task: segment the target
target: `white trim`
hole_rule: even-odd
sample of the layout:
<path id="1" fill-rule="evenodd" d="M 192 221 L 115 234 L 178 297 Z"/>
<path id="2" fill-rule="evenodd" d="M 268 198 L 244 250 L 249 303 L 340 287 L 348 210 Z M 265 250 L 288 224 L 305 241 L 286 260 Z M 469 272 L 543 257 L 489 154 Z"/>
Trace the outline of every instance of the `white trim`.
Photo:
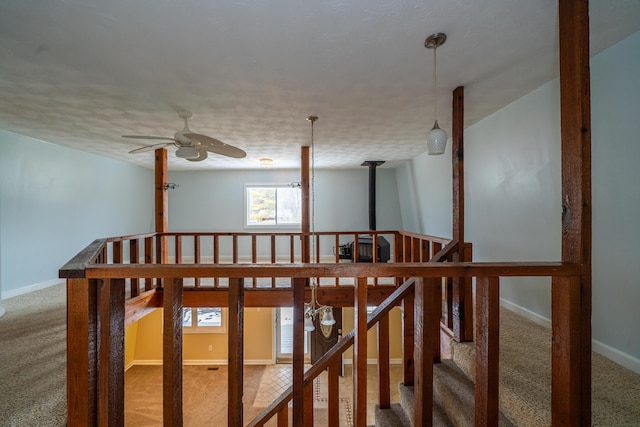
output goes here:
<path id="1" fill-rule="evenodd" d="M 402 358 L 391 358 L 390 360 L 390 364 L 393 365 L 402 365 L 403 363 Z M 376 358 L 371 358 L 367 359 L 367 364 L 370 365 L 377 365 L 378 363 L 378 359 Z M 353 364 L 353 360 L 348 358 L 343 358 L 343 365 L 351 365 Z"/>
<path id="2" fill-rule="evenodd" d="M 503 307 L 509 310 L 518 314 L 527 319 L 547 328 L 551 328 L 551 320 L 534 312 L 516 304 L 510 301 L 500 298 L 500 302 Z"/>
<path id="3" fill-rule="evenodd" d="M 640 374 L 640 360 L 634 357 L 608 345 L 594 339 L 592 341 L 592 350 L 620 365 L 636 373 Z M 551 320 L 514 303 L 501 298 L 501 305 L 505 308 L 518 314 L 523 317 L 547 328 L 551 328 Z"/>
<path id="4" fill-rule="evenodd" d="M 2 298 L 3 300 L 40 290 L 53 286 L 64 283 L 64 279 L 54 279 L 34 284 L 7 291 L 2 291 Z"/>

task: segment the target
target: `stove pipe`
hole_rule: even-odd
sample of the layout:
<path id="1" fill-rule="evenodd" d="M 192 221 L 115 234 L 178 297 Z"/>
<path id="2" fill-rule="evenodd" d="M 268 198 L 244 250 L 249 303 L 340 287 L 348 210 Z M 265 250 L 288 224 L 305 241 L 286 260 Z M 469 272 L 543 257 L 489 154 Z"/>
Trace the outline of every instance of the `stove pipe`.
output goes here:
<path id="1" fill-rule="evenodd" d="M 386 161 L 366 161 L 360 166 L 368 166 L 369 170 L 369 230 L 376 230 L 376 170 L 377 166 L 382 165 Z"/>

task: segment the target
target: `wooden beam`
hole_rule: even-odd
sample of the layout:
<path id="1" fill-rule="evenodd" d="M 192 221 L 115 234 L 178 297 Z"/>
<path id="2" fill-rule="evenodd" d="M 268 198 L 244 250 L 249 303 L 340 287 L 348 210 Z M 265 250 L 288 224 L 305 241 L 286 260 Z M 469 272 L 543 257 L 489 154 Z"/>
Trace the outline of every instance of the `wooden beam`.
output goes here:
<path id="1" fill-rule="evenodd" d="M 355 333 L 353 351 L 353 403 L 354 401 L 353 416 L 353 427 L 365 427 L 367 424 L 366 413 L 367 415 L 367 277 L 360 277 L 356 279 L 357 281 L 357 286 L 354 304 L 354 329 Z"/>
<path id="2" fill-rule="evenodd" d="M 182 400 L 182 342 L 183 304 L 182 279 L 166 279 L 164 285 L 163 310 L 164 314 L 163 331 L 163 423 L 165 427 L 181 427 L 183 423 Z"/>
<path id="3" fill-rule="evenodd" d="M 459 86 L 453 92 L 453 103 L 452 146 L 453 201 L 453 239 L 461 243 L 464 242 L 464 174 L 464 86 Z"/>
<path id="4" fill-rule="evenodd" d="M 164 184 L 168 182 L 168 171 L 167 152 L 166 148 L 155 149 L 155 232 L 168 232 L 168 193 L 164 188 Z"/>
<path id="5" fill-rule="evenodd" d="M 228 343 L 228 425 L 233 426 L 243 426 L 243 371 L 244 353 L 243 349 L 244 335 L 244 279 L 237 278 L 229 280 L 229 310 L 228 315 L 229 320 Z"/>
<path id="6" fill-rule="evenodd" d="M 328 426 L 338 426 L 340 417 L 339 404 L 339 386 L 340 366 L 341 358 L 337 357 L 329 364 L 328 373 Z"/>
<path id="7" fill-rule="evenodd" d="M 67 279 L 67 423 L 69 427 L 95 426 L 97 414 L 97 326 L 97 280 L 77 279 Z"/>
<path id="8" fill-rule="evenodd" d="M 431 299 L 435 278 L 416 278 L 415 289 L 415 345 L 414 349 L 415 367 L 415 383 L 414 387 L 415 401 L 415 414 L 414 425 L 428 427 L 432 426 L 433 396 L 433 359 L 434 339 L 432 326 L 434 322 L 440 323 L 440 319 L 435 317 L 433 310 L 433 303 Z"/>
<path id="9" fill-rule="evenodd" d="M 492 426 L 498 426 L 498 407 L 499 397 L 498 393 L 499 371 L 499 277 L 478 277 L 476 288 L 476 322 L 475 393 L 475 425 Z"/>
<path id="10" fill-rule="evenodd" d="M 403 315 L 403 384 L 406 386 L 414 386 L 414 312 L 414 292 L 410 292 L 404 299 L 402 303 Z"/>
<path id="11" fill-rule="evenodd" d="M 310 209 L 310 169 L 309 165 L 310 153 L 310 146 L 303 146 L 301 149 L 301 225 L 301 232 L 306 233 L 310 232 L 310 220 L 311 216 Z M 310 257 L 309 236 L 303 236 L 301 241 L 302 245 L 302 262 L 309 262 Z"/>
<path id="12" fill-rule="evenodd" d="M 380 319 L 377 326 L 378 362 L 379 404 L 379 408 L 386 409 L 390 407 L 390 356 L 389 347 L 390 343 L 389 330 L 389 315 L 387 314 Z"/>
<path id="13" fill-rule="evenodd" d="M 125 279 L 105 279 L 98 282 L 98 313 L 97 326 L 98 348 L 98 426 L 124 426 L 124 374 L 125 368 L 124 364 L 125 356 L 124 352 L 125 330 L 124 326 L 125 312 Z"/>
<path id="14" fill-rule="evenodd" d="M 565 295 L 562 286 L 552 286 L 552 298 L 558 298 L 557 306 L 563 300 L 577 304 L 581 310 L 566 307 L 576 318 L 569 321 L 573 325 L 576 321 L 580 326 L 580 343 L 565 341 L 566 348 L 554 347 L 557 353 L 574 352 L 576 345 L 580 353 L 568 363 L 580 366 L 579 380 L 572 379 L 573 367 L 557 365 L 553 372 L 552 399 L 556 405 L 552 413 L 553 424 L 591 425 L 591 313 L 592 309 L 591 244 L 592 197 L 591 192 L 591 124 L 589 50 L 589 0 L 559 0 L 559 39 L 562 175 L 562 261 L 582 265 L 579 299 Z M 559 354 L 552 357 L 558 361 L 565 359 Z M 571 393 L 567 399 L 563 398 L 563 392 Z M 567 280 L 555 280 L 556 284 Z M 566 321 L 558 320 L 558 326 Z M 559 339 L 554 336 L 554 344 Z M 563 407 L 557 406 L 564 402 Z"/>
<path id="15" fill-rule="evenodd" d="M 304 426 L 304 348 L 303 344 L 305 331 L 304 330 L 304 291 L 308 280 L 299 278 L 293 280 L 293 338 L 292 371 L 293 377 L 292 381 L 293 393 L 293 426 Z"/>

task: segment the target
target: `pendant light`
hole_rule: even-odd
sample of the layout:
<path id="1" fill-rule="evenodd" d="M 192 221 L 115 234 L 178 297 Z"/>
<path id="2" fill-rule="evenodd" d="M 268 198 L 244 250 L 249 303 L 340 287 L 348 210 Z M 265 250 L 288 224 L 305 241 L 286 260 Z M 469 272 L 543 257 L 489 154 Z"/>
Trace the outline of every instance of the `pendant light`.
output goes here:
<path id="1" fill-rule="evenodd" d="M 310 282 L 311 294 L 311 301 L 304 304 L 304 330 L 310 332 L 315 330 L 315 321 L 317 317 L 321 317 L 320 323 L 324 326 L 333 326 L 336 322 L 332 313 L 332 307 L 328 306 L 324 306 L 319 303 L 317 297 L 317 290 L 318 284 L 315 277 L 312 277 Z M 315 154 L 313 126 L 318 117 L 314 116 L 310 116 L 306 118 L 311 124 L 311 216 L 311 258 L 315 261 L 315 240 L 317 237 L 315 234 Z"/>
<path id="2" fill-rule="evenodd" d="M 437 117 L 438 108 L 437 97 L 437 57 L 436 52 L 438 47 L 444 44 L 446 40 L 446 34 L 442 33 L 436 33 L 427 37 L 424 44 L 426 48 L 433 49 L 433 93 L 435 104 L 435 122 L 433 127 L 427 135 L 427 146 L 429 155 L 439 155 L 444 153 L 446 147 L 447 137 L 447 133 L 439 127 Z"/>

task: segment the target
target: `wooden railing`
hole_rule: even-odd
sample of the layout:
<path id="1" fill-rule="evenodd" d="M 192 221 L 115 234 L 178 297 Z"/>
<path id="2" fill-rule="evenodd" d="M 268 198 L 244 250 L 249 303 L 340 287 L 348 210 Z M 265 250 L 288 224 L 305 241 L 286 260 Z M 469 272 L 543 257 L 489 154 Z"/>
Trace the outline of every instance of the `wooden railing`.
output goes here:
<path id="1" fill-rule="evenodd" d="M 331 380 L 329 401 L 335 400 L 336 354 L 345 346 L 354 345 L 354 426 L 366 426 L 366 365 L 367 329 L 378 322 L 381 378 L 380 405 L 388 402 L 388 338 L 388 309 L 402 299 L 404 307 L 404 382 L 415 385 L 416 403 L 415 425 L 431 425 L 433 363 L 438 361 L 443 279 L 476 277 L 476 424 L 497 425 L 497 407 L 499 328 L 499 278 L 507 276 L 532 276 L 553 277 L 552 304 L 564 308 L 553 312 L 553 396 L 554 421 L 580 411 L 581 400 L 574 397 L 581 392 L 580 372 L 571 362 L 581 350 L 580 329 L 584 323 L 579 304 L 581 266 L 561 263 L 473 263 L 435 262 L 450 259 L 450 254 L 468 246 L 412 234 L 394 232 L 393 263 L 298 262 L 236 263 L 215 263 L 215 251 L 210 262 L 203 256 L 202 236 L 211 236 L 213 248 L 216 236 L 231 236 L 232 260 L 241 261 L 241 233 L 151 234 L 95 241 L 60 270 L 61 277 L 67 278 L 68 316 L 68 425 L 124 425 L 124 326 L 126 321 L 142 314 L 145 308 L 163 307 L 165 311 L 163 338 L 163 415 L 165 425 L 182 425 L 182 306 L 192 293 L 199 294 L 196 303 L 211 304 L 206 295 L 219 294 L 216 306 L 229 306 L 229 425 L 242 425 L 243 308 L 257 303 L 252 294 L 282 294 L 287 302 L 294 301 L 294 343 L 303 342 L 303 308 L 309 277 L 333 279 L 337 285 L 340 278 L 356 278 L 350 286 L 327 286 L 326 293 L 339 292 L 341 304 L 355 307 L 355 326 L 352 335 L 304 375 L 302 346 L 294 346 L 292 395 L 294 425 L 306 425 L 312 414 L 308 385 L 323 366 L 328 367 Z M 292 285 L 283 289 L 244 284 L 245 278 L 291 278 Z M 389 297 L 368 320 L 366 305 L 379 290 L 388 290 Z M 270 413 L 284 419 L 286 396 L 271 405 Z M 264 235 L 249 236 L 251 261 L 258 261 L 257 243 Z M 361 233 L 326 233 L 333 242 L 341 242 L 341 236 L 357 239 Z M 227 286 L 214 285 L 203 287 L 203 279 L 226 279 Z M 194 263 L 179 263 L 191 249 Z M 390 287 L 369 278 L 393 279 Z M 186 236 L 198 236 L 190 243 L 185 247 Z M 395 287 L 396 280 L 405 279 L 401 287 Z M 303 242 L 308 235 L 294 234 Z M 185 286 L 187 278 L 194 281 L 193 285 Z M 276 298 L 270 298 L 268 304 L 277 304 Z M 171 250 L 169 240 L 178 242 Z M 268 235 L 269 247 L 275 237 Z"/>

